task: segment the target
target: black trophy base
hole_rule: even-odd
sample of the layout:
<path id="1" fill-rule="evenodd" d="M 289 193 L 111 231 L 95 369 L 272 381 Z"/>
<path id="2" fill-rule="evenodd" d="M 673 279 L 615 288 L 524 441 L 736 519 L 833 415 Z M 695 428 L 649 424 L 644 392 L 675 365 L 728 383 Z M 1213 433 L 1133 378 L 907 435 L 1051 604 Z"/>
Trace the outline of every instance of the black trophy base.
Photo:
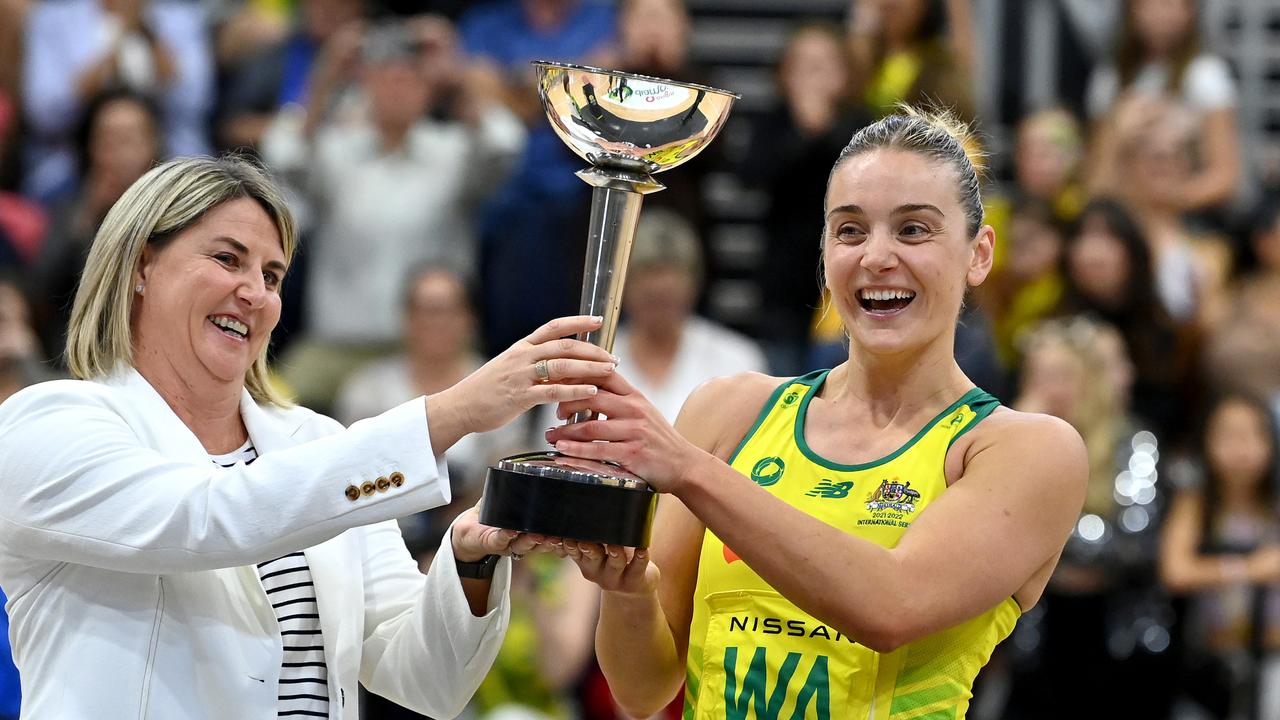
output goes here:
<path id="1" fill-rule="evenodd" d="M 648 547 L 657 496 L 642 480 L 614 465 L 570 457 L 554 452 L 537 452 L 508 457 L 488 469 L 479 521 L 490 526 L 571 539 L 632 547 Z"/>

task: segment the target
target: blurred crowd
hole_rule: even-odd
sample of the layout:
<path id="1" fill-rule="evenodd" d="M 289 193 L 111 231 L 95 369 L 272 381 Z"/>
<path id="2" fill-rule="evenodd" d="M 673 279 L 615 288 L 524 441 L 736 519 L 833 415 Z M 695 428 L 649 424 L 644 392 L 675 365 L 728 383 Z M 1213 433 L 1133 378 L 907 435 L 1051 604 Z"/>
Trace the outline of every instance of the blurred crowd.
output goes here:
<path id="1" fill-rule="evenodd" d="M 287 185 L 303 231 L 303 246 L 284 286 L 284 317 L 273 343 L 276 380 L 300 402 L 349 423 L 450 385 L 551 316 L 576 313 L 591 193 L 573 174 L 583 164 L 551 133 L 534 89 L 530 60 L 551 58 L 704 83 L 710 78 L 690 55 L 694 26 L 683 0 L 0 0 L 0 396 L 65 373 L 60 354 L 71 300 L 94 232 L 122 192 L 160 159 L 231 151 L 255 155 Z M 1197 0 L 1116 0 L 1124 7 L 1113 47 L 1089 67 L 1084 102 L 1026 109 L 1005 155 L 989 151 L 985 211 L 997 234 L 997 268 L 965 305 L 955 352 L 972 379 L 1014 408 L 1053 414 L 1070 422 L 1086 440 L 1091 468 L 1086 505 L 1047 592 L 980 676 L 972 718 L 1280 718 L 1280 528 L 1276 418 L 1280 408 L 1280 199 L 1247 169 L 1234 68 L 1205 40 Z M 708 377 L 752 370 L 790 376 L 843 360 L 845 338 L 816 281 L 827 171 L 852 132 L 903 102 L 942 104 L 982 128 L 973 91 L 982 46 L 969 0 L 853 0 L 840 23 L 797 18 L 776 60 L 773 109 L 731 120 L 734 136 L 662 179 L 671 189 L 646 198 L 633 254 L 617 348 L 623 373 L 673 419 L 687 393 Z M 491 719 L 619 717 L 593 662 L 594 592 L 567 561 L 541 556 L 516 566 L 512 626 L 501 657 L 467 714 Z M 704 289 L 719 276 L 705 185 L 713 172 L 768 200 L 760 221 L 759 309 L 732 329 L 708 317 Z M 405 538 L 425 566 L 449 520 L 478 497 L 488 462 L 537 445 L 545 415 L 467 440 L 449 454 L 455 505 L 403 521 Z M 19 699 L 11 670 L 0 679 L 0 717 L 16 717 Z M 414 716 L 369 696 L 364 716 L 381 720 Z"/>

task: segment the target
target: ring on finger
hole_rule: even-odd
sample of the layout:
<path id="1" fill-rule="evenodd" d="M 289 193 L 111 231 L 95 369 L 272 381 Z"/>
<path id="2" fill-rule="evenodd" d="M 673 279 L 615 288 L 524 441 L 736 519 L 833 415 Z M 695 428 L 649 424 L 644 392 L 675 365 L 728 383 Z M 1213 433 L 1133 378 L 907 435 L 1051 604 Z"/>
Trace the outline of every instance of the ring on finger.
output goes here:
<path id="1" fill-rule="evenodd" d="M 539 383 L 546 383 L 550 381 L 550 373 L 548 367 L 548 363 L 546 359 L 538 360 L 534 365 L 534 369 Z"/>

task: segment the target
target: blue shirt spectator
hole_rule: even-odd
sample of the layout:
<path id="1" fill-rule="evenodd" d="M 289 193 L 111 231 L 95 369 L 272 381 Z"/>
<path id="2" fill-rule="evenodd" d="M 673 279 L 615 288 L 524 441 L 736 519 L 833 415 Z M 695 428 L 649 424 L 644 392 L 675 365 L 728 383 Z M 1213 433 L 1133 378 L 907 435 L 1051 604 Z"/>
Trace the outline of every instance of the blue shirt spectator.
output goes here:
<path id="1" fill-rule="evenodd" d="M 21 695 L 18 671 L 12 659 L 12 652 L 9 640 L 9 625 L 7 613 L 0 612 L 0 671 L 0 720 L 17 720 L 19 716 Z M 5 595 L 0 590 L 0 604 L 7 603 Z"/>

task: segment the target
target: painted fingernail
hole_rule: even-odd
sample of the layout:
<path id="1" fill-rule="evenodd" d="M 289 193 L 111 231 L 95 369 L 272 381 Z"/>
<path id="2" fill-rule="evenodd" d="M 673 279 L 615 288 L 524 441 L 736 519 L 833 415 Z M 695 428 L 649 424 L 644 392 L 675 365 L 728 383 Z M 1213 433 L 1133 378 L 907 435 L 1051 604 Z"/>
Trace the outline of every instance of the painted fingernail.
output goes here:
<path id="1" fill-rule="evenodd" d="M 635 554 L 635 558 L 641 560 L 647 560 L 648 556 L 647 550 L 642 549 L 638 549 Z"/>
<path id="2" fill-rule="evenodd" d="M 603 321 L 603 317 L 599 315 L 591 316 L 591 320 L 596 323 L 602 323 Z"/>
<path id="3" fill-rule="evenodd" d="M 615 365 L 615 366 L 620 363 L 620 359 L 619 357 L 615 355 L 611 355 L 612 360 Z"/>
<path id="4" fill-rule="evenodd" d="M 588 391 L 589 395 L 593 395 L 597 394 L 598 390 L 598 388 L 594 386 L 590 386 Z"/>
<path id="5" fill-rule="evenodd" d="M 615 371 L 616 367 L 616 361 L 615 363 L 611 363 L 608 367 L 607 372 L 611 373 Z"/>

